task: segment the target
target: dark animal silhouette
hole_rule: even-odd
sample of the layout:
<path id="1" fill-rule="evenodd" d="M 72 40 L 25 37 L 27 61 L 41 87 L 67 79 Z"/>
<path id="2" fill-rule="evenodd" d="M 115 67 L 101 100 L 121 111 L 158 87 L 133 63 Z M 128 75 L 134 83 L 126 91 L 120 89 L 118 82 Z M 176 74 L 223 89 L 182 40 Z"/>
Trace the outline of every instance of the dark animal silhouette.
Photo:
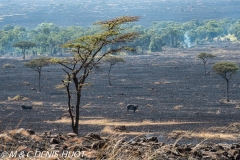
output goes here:
<path id="1" fill-rule="evenodd" d="M 32 106 L 21 105 L 21 108 L 25 110 L 26 109 L 32 109 Z"/>
<path id="2" fill-rule="evenodd" d="M 128 104 L 127 107 L 127 111 L 132 110 L 134 110 L 134 114 L 135 112 L 139 106 L 138 105 Z"/>

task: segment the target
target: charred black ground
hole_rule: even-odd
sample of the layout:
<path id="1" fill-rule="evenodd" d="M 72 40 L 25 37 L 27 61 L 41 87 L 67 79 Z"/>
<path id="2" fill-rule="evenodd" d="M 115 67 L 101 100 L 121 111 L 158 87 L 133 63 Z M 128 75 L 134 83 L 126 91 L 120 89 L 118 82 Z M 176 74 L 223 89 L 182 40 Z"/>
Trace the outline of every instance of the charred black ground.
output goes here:
<path id="1" fill-rule="evenodd" d="M 239 81 L 240 75 L 238 72 L 230 81 L 230 103 L 224 103 L 226 82 L 219 76 L 212 72 L 211 67 L 215 62 L 222 61 L 232 61 L 237 63 L 240 67 L 239 44 L 227 44 L 205 45 L 187 49 L 166 49 L 160 53 L 140 55 L 129 55 L 125 57 L 126 63 L 115 65 L 112 71 L 111 79 L 113 87 L 108 86 L 108 64 L 102 64 L 100 71 L 94 71 L 87 81 L 92 83 L 84 90 L 82 100 L 81 120 L 107 119 L 119 122 L 140 122 L 144 121 L 163 122 L 197 122 L 195 123 L 170 125 L 134 126 L 127 127 L 129 131 L 142 132 L 158 132 L 162 134 L 168 133 L 174 130 L 201 131 L 207 130 L 211 127 L 222 127 L 240 121 L 239 97 L 240 84 Z M 52 130 L 59 133 L 66 133 L 71 132 L 71 128 L 70 124 L 54 123 L 46 123 L 46 121 L 52 121 L 60 119 L 61 115 L 68 112 L 66 106 L 67 99 L 65 92 L 60 90 L 55 89 L 55 85 L 61 84 L 61 79 L 65 76 L 60 66 L 51 66 L 43 68 L 42 75 L 42 93 L 37 93 L 37 74 L 36 72 L 24 66 L 25 61 L 14 58 L 2 58 L 0 60 L 0 79 L 1 83 L 0 88 L 0 131 L 18 128 L 30 128 L 38 132 L 44 132 Z M 204 77 L 204 70 L 202 62 L 196 58 L 198 53 L 203 51 L 211 53 L 217 56 L 207 64 L 209 74 Z M 80 125 L 80 135 L 85 135 L 90 132 L 99 133 L 106 126 L 96 125 Z M 131 103 L 140 105 L 136 113 L 127 112 L 126 105 Z M 9 101 L 8 97 L 12 98 L 18 94 L 29 99 L 22 101 Z M 20 104 L 28 105 L 32 105 L 33 110 L 21 110 Z M 16 68 L 3 68 L 3 64 L 12 64 Z"/>

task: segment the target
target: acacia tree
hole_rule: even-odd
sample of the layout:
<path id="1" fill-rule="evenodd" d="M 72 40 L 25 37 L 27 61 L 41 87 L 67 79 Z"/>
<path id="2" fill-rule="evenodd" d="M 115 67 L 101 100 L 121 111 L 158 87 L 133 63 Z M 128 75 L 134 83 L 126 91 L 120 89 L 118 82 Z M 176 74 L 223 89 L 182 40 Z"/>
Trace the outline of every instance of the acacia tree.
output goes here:
<path id="1" fill-rule="evenodd" d="M 125 61 L 122 57 L 112 56 L 109 55 L 104 57 L 104 62 L 109 63 L 110 66 L 109 67 L 108 75 L 109 81 L 109 86 L 111 86 L 111 80 L 110 82 L 111 77 L 110 79 L 110 73 L 113 65 L 117 64 L 115 63 L 125 62 Z"/>
<path id="2" fill-rule="evenodd" d="M 38 89 L 40 93 L 41 91 L 41 87 L 40 83 L 41 77 L 41 72 L 43 67 L 50 65 L 50 62 L 51 58 L 45 57 L 42 57 L 38 58 L 31 60 L 28 62 L 24 63 L 25 66 L 30 68 L 38 72 Z"/>
<path id="3" fill-rule="evenodd" d="M 227 83 L 226 92 L 226 99 L 228 103 L 229 101 L 229 93 L 228 95 L 229 89 L 229 81 L 234 73 L 235 75 L 236 73 L 239 69 L 239 68 L 235 63 L 231 62 L 219 62 L 215 64 L 214 64 L 212 68 L 213 68 L 214 71 L 224 79 L 225 79 Z"/>
<path id="4" fill-rule="evenodd" d="M 198 58 L 202 60 L 203 62 L 205 74 L 205 76 L 207 71 L 206 70 L 206 64 L 208 60 L 213 58 L 216 57 L 216 56 L 209 53 L 202 52 L 198 54 Z"/>
<path id="5" fill-rule="evenodd" d="M 71 49 L 73 56 L 68 58 L 62 59 L 54 59 L 51 61 L 59 64 L 63 66 L 63 70 L 66 74 L 66 78 L 62 82 L 67 92 L 68 100 L 68 111 L 70 115 L 71 119 L 71 123 L 72 129 L 74 133 L 78 134 L 79 122 L 79 116 L 81 100 L 82 92 L 83 87 L 87 84 L 85 81 L 91 72 L 93 68 L 95 68 L 104 57 L 108 55 L 117 53 L 123 51 L 128 51 L 134 49 L 130 48 L 126 42 L 133 41 L 138 35 L 138 33 L 131 31 L 127 30 L 122 24 L 133 22 L 139 20 L 139 17 L 135 16 L 125 16 L 123 17 L 119 17 L 111 20 L 96 22 L 95 25 L 99 26 L 100 30 L 96 33 L 87 36 L 83 36 L 77 39 L 68 42 L 62 45 L 62 47 Z M 108 50 L 104 50 L 104 48 L 108 48 Z M 110 47 L 114 45 L 116 47 Z M 75 111 L 75 117 L 73 114 Z"/>
<path id="6" fill-rule="evenodd" d="M 25 59 L 25 51 L 28 49 L 32 48 L 36 46 L 36 44 L 30 41 L 21 41 L 14 43 L 13 46 L 14 47 L 20 48 L 22 51 L 24 61 Z"/>

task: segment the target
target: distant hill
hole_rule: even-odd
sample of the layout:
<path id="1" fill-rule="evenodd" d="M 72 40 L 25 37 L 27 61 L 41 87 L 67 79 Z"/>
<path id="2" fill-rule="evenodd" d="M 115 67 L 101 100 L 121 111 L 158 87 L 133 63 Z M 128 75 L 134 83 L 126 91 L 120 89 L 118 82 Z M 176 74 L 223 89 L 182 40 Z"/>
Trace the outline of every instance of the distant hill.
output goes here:
<path id="1" fill-rule="evenodd" d="M 202 20 L 209 19 L 220 19 L 227 18 L 240 19 L 240 0 L 130 0 L 121 0 L 117 1 L 113 0 L 97 0 L 93 1 L 87 0 L 45 0 L 0 0 L 0 28 L 8 24 L 13 25 L 18 25 L 31 28 L 35 27 L 39 24 L 45 22 L 52 22 L 59 26 L 65 26 L 78 25 L 86 27 L 99 20 L 105 20 L 120 16 L 128 15 L 133 16 L 141 16 L 140 24 L 146 26 L 155 21 L 170 21 L 185 22 L 194 19 Z"/>

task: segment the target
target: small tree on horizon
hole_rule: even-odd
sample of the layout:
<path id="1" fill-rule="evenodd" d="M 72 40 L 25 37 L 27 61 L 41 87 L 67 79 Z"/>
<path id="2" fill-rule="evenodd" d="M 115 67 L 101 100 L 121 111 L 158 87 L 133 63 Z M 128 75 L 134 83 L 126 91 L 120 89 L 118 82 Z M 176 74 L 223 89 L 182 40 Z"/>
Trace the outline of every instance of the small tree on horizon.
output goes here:
<path id="1" fill-rule="evenodd" d="M 104 58 L 104 62 L 109 63 L 110 66 L 109 67 L 108 75 L 109 81 L 109 86 L 113 85 L 111 84 L 111 80 L 110 73 L 113 66 L 114 65 L 121 62 L 124 63 L 125 62 L 124 58 L 117 56 L 107 55 L 109 56 L 105 56 Z"/>
<path id="2" fill-rule="evenodd" d="M 63 66 L 63 70 L 66 74 L 66 78 L 62 82 L 67 92 L 67 96 L 68 98 L 67 102 L 68 106 L 68 111 L 70 115 L 72 129 L 74 133 L 78 134 L 79 126 L 79 122 L 80 108 L 82 93 L 83 88 L 87 85 L 86 81 L 87 77 L 91 74 L 92 69 L 96 68 L 105 56 L 125 51 L 132 51 L 133 49 L 128 46 L 127 42 L 133 41 L 139 34 L 135 32 L 128 30 L 124 24 L 140 20 L 138 16 L 124 16 L 120 17 L 105 21 L 96 22 L 95 25 L 99 26 L 100 30 L 96 33 L 78 38 L 67 43 L 62 45 L 63 48 L 67 48 L 72 50 L 71 51 L 74 57 L 70 57 L 62 59 L 58 59 L 56 58 L 52 59 L 52 63 L 57 63 Z M 75 112 L 75 116 L 73 116 L 73 112 Z M 108 48 L 107 50 L 104 48 Z"/>
<path id="3" fill-rule="evenodd" d="M 229 81 L 232 77 L 232 75 L 236 74 L 236 73 L 239 69 L 239 68 L 235 63 L 231 62 L 219 62 L 215 64 L 214 63 L 213 67 L 212 67 L 216 74 L 220 75 L 223 79 L 225 79 L 227 84 L 226 91 L 226 99 L 228 103 L 229 101 Z"/>
<path id="4" fill-rule="evenodd" d="M 41 76 L 42 68 L 51 64 L 50 63 L 51 58 L 45 57 L 41 57 L 39 58 L 38 58 L 31 60 L 28 62 L 24 63 L 25 66 L 34 70 L 38 72 L 38 89 L 40 93 L 41 91 L 41 83 L 40 85 Z"/>
<path id="5" fill-rule="evenodd" d="M 208 53 L 202 52 L 198 54 L 198 58 L 201 59 L 202 59 L 204 67 L 205 74 L 205 76 L 207 72 L 206 68 L 206 64 L 208 60 L 217 57 L 215 55 Z"/>
<path id="6" fill-rule="evenodd" d="M 15 47 L 20 48 L 22 51 L 23 56 L 23 60 L 25 60 L 25 54 L 26 50 L 32 48 L 36 46 L 36 44 L 30 41 L 20 41 L 15 43 L 14 42 L 13 47 Z"/>

